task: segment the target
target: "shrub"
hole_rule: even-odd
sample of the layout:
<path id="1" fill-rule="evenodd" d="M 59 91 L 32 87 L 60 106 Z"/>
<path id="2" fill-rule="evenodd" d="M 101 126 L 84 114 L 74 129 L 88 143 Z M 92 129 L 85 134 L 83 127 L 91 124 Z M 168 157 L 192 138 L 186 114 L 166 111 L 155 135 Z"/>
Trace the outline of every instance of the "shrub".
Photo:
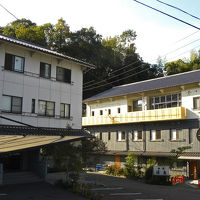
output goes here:
<path id="1" fill-rule="evenodd" d="M 146 180 L 151 180 L 152 179 L 153 167 L 154 166 L 151 166 L 147 168 L 145 172 L 145 177 L 144 175 L 145 179 Z"/>
<path id="2" fill-rule="evenodd" d="M 105 168 L 106 174 L 110 175 L 114 175 L 115 171 L 115 166 L 111 165 L 112 166 L 108 166 Z"/>

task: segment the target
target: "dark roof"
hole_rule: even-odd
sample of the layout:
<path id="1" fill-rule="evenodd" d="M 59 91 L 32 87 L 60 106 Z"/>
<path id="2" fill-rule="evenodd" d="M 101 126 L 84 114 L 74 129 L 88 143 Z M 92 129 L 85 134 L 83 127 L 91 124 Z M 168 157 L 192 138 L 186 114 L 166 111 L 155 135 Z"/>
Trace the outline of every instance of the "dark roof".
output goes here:
<path id="1" fill-rule="evenodd" d="M 148 91 L 166 88 L 171 87 L 184 85 L 193 83 L 197 83 L 200 82 L 200 70 L 195 70 L 193 71 L 187 72 L 174 75 L 167 76 L 159 78 L 147 80 L 119 86 L 115 87 L 112 88 L 96 95 L 84 100 L 84 102 L 86 102 L 96 100 L 113 97 L 121 96 L 131 94 Z"/>
<path id="2" fill-rule="evenodd" d="M 24 126 L 6 125 L 0 125 L 0 135 L 35 135 L 58 136 L 77 136 L 90 137 L 94 137 L 86 131 L 85 130 L 77 129 L 58 128 L 40 127 L 30 127 Z"/>
<path id="3" fill-rule="evenodd" d="M 11 43 L 21 46 L 31 49 L 43 52 L 44 53 L 45 53 L 56 56 L 57 57 L 65 59 L 82 65 L 90 68 L 95 68 L 95 65 L 91 64 L 88 63 L 77 59 L 69 56 L 67 56 L 63 54 L 56 52 L 44 47 L 37 45 L 34 44 L 23 40 L 18 39 L 8 36 L 1 34 L 0 35 L 0 39 L 1 41 L 5 41 Z"/>

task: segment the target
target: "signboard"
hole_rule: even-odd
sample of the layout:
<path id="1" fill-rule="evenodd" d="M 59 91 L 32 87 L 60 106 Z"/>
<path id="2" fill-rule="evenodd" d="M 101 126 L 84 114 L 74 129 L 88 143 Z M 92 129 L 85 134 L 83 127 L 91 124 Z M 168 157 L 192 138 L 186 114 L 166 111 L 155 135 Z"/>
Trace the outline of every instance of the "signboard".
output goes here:
<path id="1" fill-rule="evenodd" d="M 153 169 L 153 175 L 158 176 L 169 176 L 169 166 L 154 166 Z"/>

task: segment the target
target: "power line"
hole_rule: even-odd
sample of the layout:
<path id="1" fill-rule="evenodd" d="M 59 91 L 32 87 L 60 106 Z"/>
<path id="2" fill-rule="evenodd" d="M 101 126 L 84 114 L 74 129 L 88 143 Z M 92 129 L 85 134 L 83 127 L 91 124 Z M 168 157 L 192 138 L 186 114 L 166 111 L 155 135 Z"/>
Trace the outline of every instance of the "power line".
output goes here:
<path id="1" fill-rule="evenodd" d="M 199 30 L 200 30 L 200 28 L 185 21 L 175 17 L 169 14 L 157 9 L 152 7 L 148 5 L 143 3 L 136 0 L 132 0 L 138 3 L 151 9 L 161 13 L 176 20 L 186 24 L 190 26 Z"/>
<path id="2" fill-rule="evenodd" d="M 197 39 L 189 43 L 174 50 L 169 52 L 162 56 L 160 57 L 164 57 L 179 50 L 191 44 L 200 40 L 200 38 L 198 39 Z"/>
<path id="3" fill-rule="evenodd" d="M 1 4 L 0 5 L 4 10 L 5 10 L 17 20 L 20 20 L 6 8 Z"/>
<path id="4" fill-rule="evenodd" d="M 113 71 L 109 74 L 111 75 L 119 71 L 121 71 L 121 70 L 126 68 L 132 65 L 138 63 L 136 62 L 140 62 L 142 61 L 138 60 L 136 61 L 135 61 L 127 65 L 126 65 L 119 69 Z M 84 86 L 88 87 L 85 85 L 87 85 L 92 82 L 94 81 L 90 81 L 85 83 L 84 82 Z M 109 79 L 113 78 L 114 77 L 110 77 Z M 120 75 L 115 75 L 118 76 Z M 127 72 L 126 71 L 126 73 L 127 73 Z M 102 80 L 102 82 L 103 82 L 103 81 Z"/>
<path id="5" fill-rule="evenodd" d="M 157 1 L 158 1 L 158 2 L 173 8 L 178 10 L 196 19 L 200 20 L 200 18 L 193 15 L 189 13 L 188 12 L 181 9 L 175 6 L 169 4 L 161 1 L 159 0 L 155 0 Z"/>
<path id="6" fill-rule="evenodd" d="M 135 68 L 133 68 L 127 71 L 121 73 L 114 76 L 112 76 L 107 79 L 106 80 L 107 81 L 116 77 L 120 76 L 124 74 L 135 70 L 141 66 L 140 64 L 139 66 L 138 66 Z M 97 82 L 88 86 L 83 87 L 86 88 L 96 85 L 105 81 L 105 80 L 101 80 L 103 81 Z"/>
<path id="7" fill-rule="evenodd" d="M 150 69 L 148 68 L 146 69 L 145 69 L 141 71 L 130 75 L 117 80 L 113 81 L 109 83 L 94 87 L 87 89 L 83 90 L 85 91 L 83 92 L 95 89 L 101 87 L 109 85 L 112 85 L 113 87 L 113 83 L 126 79 L 138 74 L 139 74 L 148 70 Z M 141 66 L 144 64 L 140 65 Z"/>

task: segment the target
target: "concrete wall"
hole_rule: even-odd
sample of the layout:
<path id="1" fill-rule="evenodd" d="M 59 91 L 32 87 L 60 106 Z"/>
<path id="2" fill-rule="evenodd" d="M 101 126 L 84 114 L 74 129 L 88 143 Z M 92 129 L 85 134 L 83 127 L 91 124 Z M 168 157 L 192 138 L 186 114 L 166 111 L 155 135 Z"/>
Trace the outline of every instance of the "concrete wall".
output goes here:
<path id="1" fill-rule="evenodd" d="M 177 149 L 178 147 L 187 146 L 191 146 L 191 149 L 186 150 L 189 152 L 199 152 L 200 146 L 200 141 L 198 141 L 196 135 L 197 131 L 200 127 L 200 120 L 180 120 L 178 121 L 157 122 L 151 123 L 144 123 L 126 124 L 106 126 L 99 126 L 87 127 L 85 128 L 98 137 L 100 137 L 100 131 L 102 134 L 102 139 L 106 144 L 108 150 L 115 151 L 146 151 L 165 152 L 169 152 L 173 149 Z M 150 140 L 150 130 L 161 130 L 161 139 L 153 141 Z M 181 130 L 180 132 L 179 139 L 174 141 L 170 140 L 170 129 L 176 129 Z M 135 130 L 141 130 L 143 135 L 143 139 L 138 141 L 133 141 L 132 132 Z M 117 141 L 117 131 L 126 131 L 126 137 L 125 141 Z M 110 140 L 108 140 L 108 132 L 110 132 L 111 136 Z"/>
<path id="2" fill-rule="evenodd" d="M 60 62 L 56 57 L 37 52 L 31 55 L 29 50 L 22 47 L 17 46 L 9 44 L 1 44 L 0 47 L 0 100 L 3 95 L 9 95 L 14 96 L 23 97 L 22 114 L 2 113 L 3 116 L 22 122 L 32 125 L 42 127 L 53 127 L 64 128 L 68 124 L 74 128 L 81 129 L 82 103 L 82 71 L 80 66 L 75 63 L 62 59 Z M 9 53 L 18 56 L 25 57 L 25 62 L 24 73 L 20 73 L 12 71 L 4 70 L 5 53 Z M 38 100 L 42 100 L 51 101 L 55 102 L 55 117 L 37 116 Z M 71 78 L 72 84 L 56 81 L 56 66 L 71 69 Z M 40 69 L 40 62 L 51 64 L 51 79 L 47 79 L 39 77 Z M 71 119 L 60 119 L 60 103 L 65 103 L 71 105 Z M 36 99 L 36 114 L 31 113 L 31 105 L 32 99 Z M 0 119 L 0 124 L 12 124 L 14 123 L 6 120 Z M 0 110 L 2 109 L 2 105 L 0 103 Z"/>

